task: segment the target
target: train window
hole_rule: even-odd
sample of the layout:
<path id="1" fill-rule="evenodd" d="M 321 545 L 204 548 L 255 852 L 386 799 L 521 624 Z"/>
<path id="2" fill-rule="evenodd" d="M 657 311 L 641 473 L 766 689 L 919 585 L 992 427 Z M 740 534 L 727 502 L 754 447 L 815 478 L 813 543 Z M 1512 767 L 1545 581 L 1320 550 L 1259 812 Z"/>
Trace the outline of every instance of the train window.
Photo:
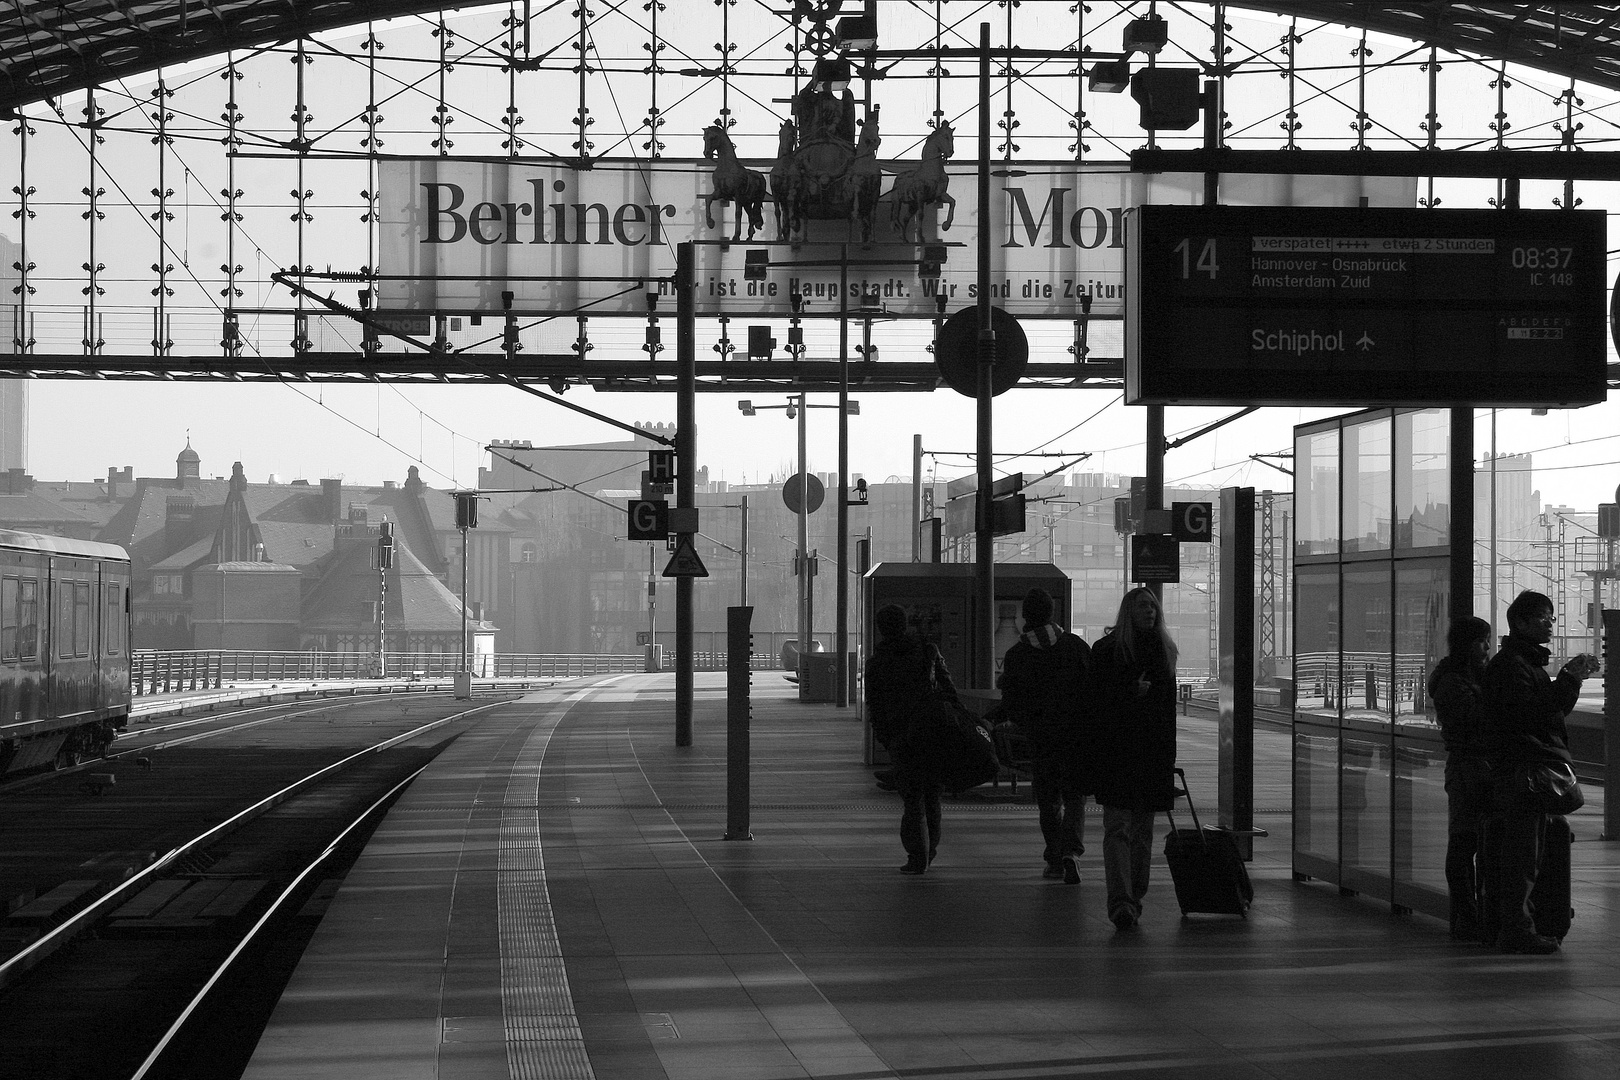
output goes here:
<path id="1" fill-rule="evenodd" d="M 32 659 L 38 655 L 38 580 L 33 578 L 24 578 L 19 581 L 16 609 L 17 627 L 16 635 L 17 653 L 19 659 Z"/>
<path id="2" fill-rule="evenodd" d="M 73 587 L 74 599 L 74 633 L 73 640 L 74 654 L 81 657 L 90 655 L 92 639 L 91 591 L 89 582 L 76 582 Z"/>
<path id="3" fill-rule="evenodd" d="M 61 582 L 56 590 L 58 598 L 58 608 L 54 624 L 51 628 L 53 639 L 57 642 L 59 657 L 70 658 L 73 654 L 73 586 L 71 582 Z"/>
<path id="4" fill-rule="evenodd" d="M 0 583 L 0 660 L 13 661 L 18 658 L 17 638 L 19 578 L 5 577 Z"/>
<path id="5" fill-rule="evenodd" d="M 104 650 L 107 655 L 116 655 L 122 650 L 121 629 L 123 622 L 121 615 L 121 603 L 122 587 L 119 582 L 103 583 L 104 605 Z"/>

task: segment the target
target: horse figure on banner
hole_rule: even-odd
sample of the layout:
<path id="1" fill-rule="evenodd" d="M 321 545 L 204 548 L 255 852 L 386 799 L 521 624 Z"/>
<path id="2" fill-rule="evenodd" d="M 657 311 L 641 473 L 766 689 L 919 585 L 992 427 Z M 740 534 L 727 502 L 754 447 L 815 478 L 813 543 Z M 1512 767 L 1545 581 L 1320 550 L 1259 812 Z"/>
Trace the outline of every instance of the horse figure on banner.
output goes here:
<path id="1" fill-rule="evenodd" d="M 748 240 L 752 240 L 756 231 L 763 228 L 763 202 L 767 193 L 767 182 L 763 175 L 745 167 L 738 161 L 733 143 L 723 128 L 712 124 L 704 129 L 703 155 L 705 159 L 718 158 L 712 175 L 713 189 L 705 198 L 705 220 L 709 228 L 715 228 L 711 205 L 717 200 L 736 204 L 735 223 L 732 241 L 740 240 L 745 213 L 748 220 Z"/>
<path id="2" fill-rule="evenodd" d="M 801 226 L 803 209 L 799 202 L 799 187 L 794 152 L 797 139 L 797 126 L 790 120 L 783 120 L 779 130 L 779 145 L 777 157 L 768 179 L 774 206 L 778 240 L 785 240 Z"/>
<path id="3" fill-rule="evenodd" d="M 897 176 L 891 192 L 892 207 L 891 216 L 894 229 L 902 241 L 910 242 L 910 229 L 914 222 L 918 224 L 918 242 L 924 239 L 921 219 L 928 209 L 941 203 L 948 205 L 946 220 L 940 225 L 940 230 L 948 230 L 953 222 L 956 200 L 948 194 L 948 177 L 944 164 L 954 153 L 954 131 L 949 123 L 942 121 L 924 141 L 921 164 L 915 169 Z"/>
<path id="4" fill-rule="evenodd" d="M 882 185 L 882 170 L 877 157 L 877 151 L 881 138 L 879 131 L 879 107 L 874 105 L 871 115 L 864 125 L 852 160 L 844 176 L 844 198 L 849 202 L 851 231 L 859 229 L 861 243 L 870 243 L 873 223 Z"/>

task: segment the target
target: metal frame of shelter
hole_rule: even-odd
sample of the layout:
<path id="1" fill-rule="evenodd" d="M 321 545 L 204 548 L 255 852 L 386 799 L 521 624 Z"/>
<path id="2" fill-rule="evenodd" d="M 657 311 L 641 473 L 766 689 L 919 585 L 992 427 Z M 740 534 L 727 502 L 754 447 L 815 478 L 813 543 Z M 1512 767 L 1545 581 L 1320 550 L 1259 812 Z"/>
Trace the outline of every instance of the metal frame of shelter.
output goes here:
<path id="1" fill-rule="evenodd" d="M 879 304 L 796 310 L 783 320 L 742 301 L 701 322 L 715 358 L 700 359 L 692 264 L 621 279 L 627 293 L 677 279 L 675 308 L 609 316 L 588 305 L 526 308 L 514 302 L 434 314 L 429 335 L 399 328 L 369 309 L 381 286 L 379 172 L 386 163 L 416 160 L 536 164 L 586 174 L 616 159 L 699 165 L 699 133 L 714 125 L 735 139 L 743 159 L 768 162 L 778 126 L 820 60 L 847 54 L 866 121 L 884 104 L 885 173 L 900 173 L 941 125 L 980 122 L 979 172 L 1014 178 L 1037 164 L 1111 162 L 1136 173 L 1204 174 L 1206 197 L 1222 174 L 1416 176 L 1420 205 L 1578 205 L 1577 183 L 1620 180 L 1620 155 L 1604 150 L 1620 120 L 1620 4 L 1113 3 L 799 0 L 778 4 L 716 0 L 696 19 L 668 4 L 508 3 L 456 13 L 432 4 L 370 0 L 142 2 L 127 0 L 15 0 L 0 16 L 0 109 L 11 135 L 0 178 L 19 237 L 0 254 L 14 343 L 0 373 L 49 378 L 510 384 L 554 401 L 571 384 L 679 395 L 680 503 L 691 505 L 693 394 L 773 391 L 929 390 L 941 385 L 928 343 L 943 318 L 895 320 Z M 1122 372 L 1116 325 L 1082 310 L 1035 324 L 1023 386 L 1118 388 Z M 1191 69 L 1213 86 L 1202 131 L 1141 130 L 1136 102 L 1098 78 L 1098 62 Z M 790 322 L 800 344 L 787 361 L 737 354 L 728 325 L 739 316 Z M 839 47 L 846 19 L 872 21 L 879 40 L 851 53 Z M 1149 477 L 1162 485 L 1163 414 L 1149 411 Z M 678 357 L 663 358 L 660 319 L 677 321 Z M 860 360 L 849 357 L 850 324 L 861 327 Z"/>

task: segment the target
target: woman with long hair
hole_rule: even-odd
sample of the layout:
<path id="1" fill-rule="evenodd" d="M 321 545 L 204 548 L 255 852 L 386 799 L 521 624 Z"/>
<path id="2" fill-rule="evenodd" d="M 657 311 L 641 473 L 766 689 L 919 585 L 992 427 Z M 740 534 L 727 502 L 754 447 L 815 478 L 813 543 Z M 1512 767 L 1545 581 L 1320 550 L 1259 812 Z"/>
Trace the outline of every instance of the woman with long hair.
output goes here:
<path id="1" fill-rule="evenodd" d="M 1492 636 L 1491 625 L 1479 617 L 1463 616 L 1453 619 L 1448 632 L 1448 655 L 1438 662 L 1428 682 L 1428 692 L 1434 706 L 1447 754 L 1443 782 L 1448 801 L 1448 838 L 1444 868 L 1450 896 L 1450 931 L 1454 940 L 1480 941 L 1483 928 L 1476 900 L 1478 889 L 1476 858 L 1480 855 L 1483 821 L 1492 803 L 1491 770 L 1485 751 L 1483 682 Z"/>
<path id="2" fill-rule="evenodd" d="M 1103 845 L 1108 916 L 1119 931 L 1134 927 L 1141 917 L 1143 897 L 1148 888 L 1153 823 L 1156 813 L 1171 809 L 1175 795 L 1173 773 L 1176 757 L 1176 645 L 1168 634 L 1159 598 L 1144 586 L 1130 591 L 1123 598 L 1113 627 L 1092 649 L 1092 669 L 1097 698 L 1096 801 L 1104 807 Z"/>

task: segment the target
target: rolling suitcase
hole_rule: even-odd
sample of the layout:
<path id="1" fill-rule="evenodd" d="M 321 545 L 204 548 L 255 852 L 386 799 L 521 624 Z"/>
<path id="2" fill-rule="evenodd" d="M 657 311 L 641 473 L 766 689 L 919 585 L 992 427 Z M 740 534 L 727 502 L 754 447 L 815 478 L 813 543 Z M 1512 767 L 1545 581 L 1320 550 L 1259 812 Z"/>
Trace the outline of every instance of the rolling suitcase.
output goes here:
<path id="1" fill-rule="evenodd" d="M 1574 838 L 1566 818 L 1550 814 L 1547 818 L 1536 882 L 1530 894 L 1535 933 L 1562 941 L 1569 931 L 1573 915 L 1571 896 L 1571 847 Z M 1477 878 L 1479 889 L 1478 909 L 1482 940 L 1488 945 L 1494 944 L 1500 931 L 1500 853 L 1502 816 L 1498 813 L 1485 814 L 1482 825 Z"/>
<path id="2" fill-rule="evenodd" d="M 1235 914 L 1245 918 L 1254 893 L 1238 847 L 1231 833 L 1216 826 L 1204 827 L 1200 823 L 1188 789 L 1184 770 L 1175 769 L 1180 784 L 1176 793 L 1187 798 L 1194 827 L 1190 829 L 1176 828 L 1173 816 L 1167 812 L 1171 827 L 1165 838 L 1164 852 L 1183 918 L 1192 913 Z"/>

